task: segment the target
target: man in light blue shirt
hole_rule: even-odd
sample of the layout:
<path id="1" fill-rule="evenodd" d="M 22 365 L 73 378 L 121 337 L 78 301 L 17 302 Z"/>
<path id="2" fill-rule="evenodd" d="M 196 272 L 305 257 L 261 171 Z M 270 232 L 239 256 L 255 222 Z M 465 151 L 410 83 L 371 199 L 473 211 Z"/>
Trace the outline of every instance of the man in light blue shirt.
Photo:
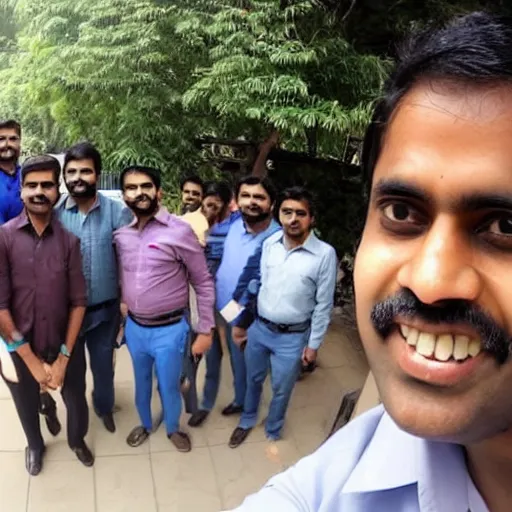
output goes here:
<path id="1" fill-rule="evenodd" d="M 512 506 L 512 305 L 510 300 L 512 235 L 512 59 L 512 20 L 476 12 L 456 19 L 439 29 L 418 35 L 406 47 L 378 102 L 364 142 L 361 166 L 371 188 L 364 230 L 355 261 L 354 280 L 358 328 L 383 404 L 342 429 L 315 453 L 273 479 L 258 493 L 246 499 L 237 511 L 332 512 L 508 512 Z"/>
<path id="2" fill-rule="evenodd" d="M 82 328 L 82 337 L 87 345 L 94 382 L 93 403 L 96 413 L 102 418 L 105 428 L 111 432 L 115 432 L 115 423 L 113 418 L 114 400 L 114 378 L 113 355 L 120 324 L 120 301 L 117 262 L 113 246 L 113 232 L 131 221 L 133 217 L 130 211 L 122 202 L 111 199 L 97 192 L 97 186 L 102 165 L 101 156 L 95 147 L 88 143 L 79 143 L 68 150 L 65 156 L 63 176 L 70 195 L 61 202 L 58 208 L 59 219 L 67 229 L 80 239 L 81 246 L 83 270 L 88 289 L 88 305 Z"/>
<path id="3" fill-rule="evenodd" d="M 273 441 L 280 438 L 289 401 L 302 365 L 313 363 L 328 327 L 333 306 L 337 269 L 337 261 L 334 249 L 317 238 L 313 231 L 314 215 L 312 195 L 302 187 L 295 187 L 284 190 L 279 208 L 279 217 L 283 230 L 271 236 L 263 243 L 260 265 L 261 283 L 257 298 L 257 317 L 247 333 L 245 325 L 233 328 L 234 341 L 240 344 L 246 340 L 245 357 L 247 372 L 247 389 L 244 402 L 244 409 L 238 426 L 232 434 L 229 444 L 233 449 L 242 443 L 256 424 L 263 386 L 269 370 L 271 370 L 273 395 L 266 422 L 266 437 Z"/>
<path id="4" fill-rule="evenodd" d="M 234 400 L 222 410 L 223 415 L 241 414 L 246 388 L 246 372 L 243 351 L 233 342 L 230 329 L 225 320 L 231 321 L 230 315 L 227 311 L 240 276 L 249 258 L 268 237 L 281 228 L 273 218 L 272 213 L 277 193 L 268 178 L 261 179 L 254 176 L 248 176 L 237 184 L 236 195 L 241 215 L 232 222 L 225 240 L 221 263 L 216 275 L 216 307 L 224 317 L 219 320 L 221 328 L 226 335 L 234 381 Z M 222 356 L 221 340 L 217 329 L 214 335 L 213 345 L 206 355 L 206 376 L 202 403 L 195 426 L 199 425 L 204 421 L 215 404 L 219 388 Z"/>

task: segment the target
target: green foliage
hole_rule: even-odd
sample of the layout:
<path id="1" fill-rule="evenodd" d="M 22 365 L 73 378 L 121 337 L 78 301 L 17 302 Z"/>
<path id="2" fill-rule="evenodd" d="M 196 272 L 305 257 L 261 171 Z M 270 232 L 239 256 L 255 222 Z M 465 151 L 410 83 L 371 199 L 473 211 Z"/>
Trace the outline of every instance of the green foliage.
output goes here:
<path id="1" fill-rule="evenodd" d="M 309 1 L 282 2 L 274 0 L 247 1 L 242 7 L 233 1 L 230 5 L 220 4 L 216 12 L 206 14 L 193 9 L 185 11 L 186 21 L 183 26 L 187 29 L 193 26 L 209 47 L 210 66 L 196 68 L 198 79 L 183 96 L 185 107 L 213 113 L 223 119 L 227 119 L 237 127 L 244 124 L 249 131 L 254 126 L 277 129 L 284 137 L 284 141 L 289 148 L 304 150 L 307 130 L 314 130 L 319 139 L 319 153 L 339 155 L 341 136 L 346 133 L 361 134 L 369 119 L 369 107 L 379 90 L 387 68 L 385 60 L 369 55 L 359 55 L 342 37 L 328 14 Z"/>

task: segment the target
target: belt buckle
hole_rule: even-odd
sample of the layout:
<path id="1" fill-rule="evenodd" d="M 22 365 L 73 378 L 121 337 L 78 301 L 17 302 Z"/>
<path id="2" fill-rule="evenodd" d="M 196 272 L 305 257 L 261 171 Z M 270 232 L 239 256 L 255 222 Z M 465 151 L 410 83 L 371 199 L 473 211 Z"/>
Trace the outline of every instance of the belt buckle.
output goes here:
<path id="1" fill-rule="evenodd" d="M 278 324 L 278 328 L 279 332 L 283 333 L 287 333 L 289 330 L 289 326 L 285 324 Z"/>

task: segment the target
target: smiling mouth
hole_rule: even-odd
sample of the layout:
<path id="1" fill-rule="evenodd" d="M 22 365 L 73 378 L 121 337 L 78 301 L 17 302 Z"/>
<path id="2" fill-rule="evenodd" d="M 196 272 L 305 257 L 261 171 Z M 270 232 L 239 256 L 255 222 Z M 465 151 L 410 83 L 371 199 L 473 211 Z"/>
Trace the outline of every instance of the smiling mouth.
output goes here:
<path id="1" fill-rule="evenodd" d="M 445 333 L 439 335 L 427 332 L 424 332 L 406 325 L 400 324 L 400 332 L 405 342 L 416 351 L 415 352 L 425 358 L 442 362 L 458 362 L 462 363 L 470 358 L 475 357 L 483 350 L 481 340 L 479 339 L 472 339 L 465 335 Z"/>

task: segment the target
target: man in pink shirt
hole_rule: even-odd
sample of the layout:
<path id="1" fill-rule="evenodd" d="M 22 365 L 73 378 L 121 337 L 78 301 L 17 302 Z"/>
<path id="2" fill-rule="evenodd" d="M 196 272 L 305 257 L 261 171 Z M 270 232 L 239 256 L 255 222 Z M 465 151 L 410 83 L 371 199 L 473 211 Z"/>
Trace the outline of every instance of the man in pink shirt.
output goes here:
<path id="1" fill-rule="evenodd" d="M 197 337 L 191 349 L 195 356 L 201 355 L 210 347 L 212 339 L 214 300 L 214 285 L 207 268 L 204 252 L 190 226 L 160 206 L 161 192 L 161 180 L 160 171 L 149 167 L 131 166 L 121 172 L 121 183 L 125 202 L 135 215 L 135 219 L 131 224 L 116 231 L 114 237 L 119 263 L 123 301 L 128 307 L 128 317 L 125 329 L 126 342 L 132 358 L 135 376 L 135 400 L 141 423 L 127 438 L 128 445 L 135 447 L 140 445 L 147 439 L 152 428 L 151 403 L 153 366 L 155 365 L 165 424 L 169 438 L 179 451 L 188 452 L 191 448 L 191 441 L 187 434 L 178 430 L 181 411 L 180 377 L 189 328 L 186 317 L 189 301 L 189 284 L 197 295 L 198 314 Z"/>

